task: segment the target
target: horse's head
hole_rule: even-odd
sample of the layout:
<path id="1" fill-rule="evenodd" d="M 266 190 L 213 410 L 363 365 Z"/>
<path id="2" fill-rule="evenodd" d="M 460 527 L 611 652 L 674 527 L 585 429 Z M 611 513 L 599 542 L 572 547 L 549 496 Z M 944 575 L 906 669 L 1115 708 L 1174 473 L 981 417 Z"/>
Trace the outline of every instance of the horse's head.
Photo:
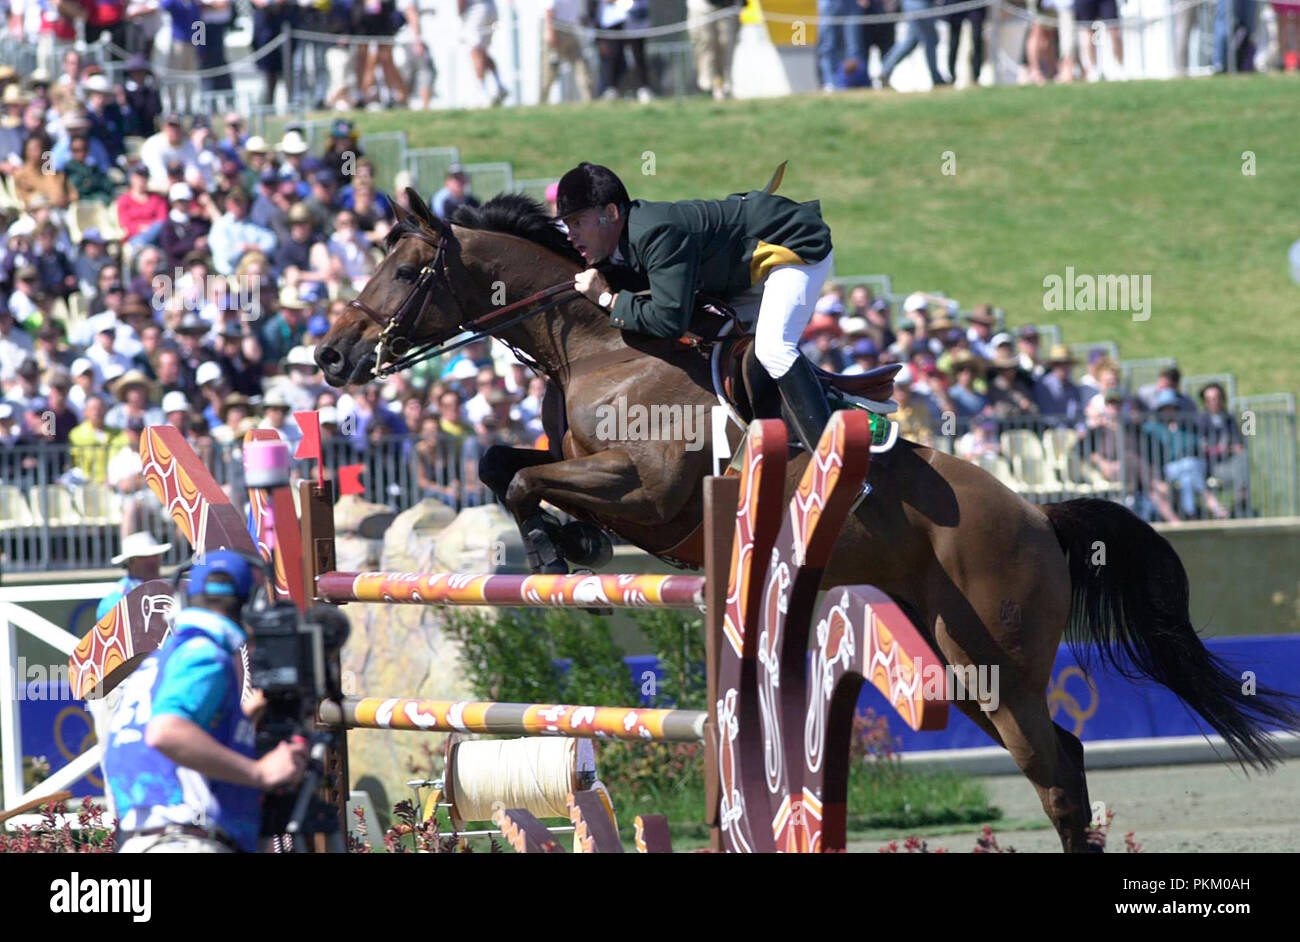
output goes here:
<path id="1" fill-rule="evenodd" d="M 406 189 L 411 209 L 406 212 L 394 203 L 397 221 L 387 241 L 388 253 L 357 299 L 351 302 L 315 350 L 316 361 L 330 385 L 363 384 L 372 378 L 378 352 L 387 363 L 400 358 L 416 344 L 440 341 L 455 336 L 468 313 L 460 306 L 467 296 L 475 294 L 460 258 L 459 246 L 450 227 L 434 216 L 414 189 Z"/>

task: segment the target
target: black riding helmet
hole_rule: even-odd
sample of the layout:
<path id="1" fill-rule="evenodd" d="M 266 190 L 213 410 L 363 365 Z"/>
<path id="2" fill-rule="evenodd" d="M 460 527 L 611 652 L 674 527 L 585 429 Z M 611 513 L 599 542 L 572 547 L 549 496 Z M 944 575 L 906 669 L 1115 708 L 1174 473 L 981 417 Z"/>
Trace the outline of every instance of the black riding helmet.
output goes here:
<path id="1" fill-rule="evenodd" d="M 593 208 L 601 208 L 612 202 L 622 210 L 631 202 L 627 189 L 617 175 L 608 167 L 584 162 L 566 173 L 558 183 L 556 201 L 556 219 L 560 220 L 574 213 Z"/>

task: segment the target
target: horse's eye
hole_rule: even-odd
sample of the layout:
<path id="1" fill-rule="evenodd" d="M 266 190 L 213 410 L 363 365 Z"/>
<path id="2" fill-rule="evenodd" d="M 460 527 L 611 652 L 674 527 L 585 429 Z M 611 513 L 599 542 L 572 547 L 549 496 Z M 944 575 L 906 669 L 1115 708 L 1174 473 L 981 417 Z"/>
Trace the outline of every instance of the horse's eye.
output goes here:
<path id="1" fill-rule="evenodd" d="M 404 281 L 413 282 L 417 279 L 418 273 L 416 266 L 408 264 L 404 264 L 399 266 L 395 273 L 396 278 Z"/>

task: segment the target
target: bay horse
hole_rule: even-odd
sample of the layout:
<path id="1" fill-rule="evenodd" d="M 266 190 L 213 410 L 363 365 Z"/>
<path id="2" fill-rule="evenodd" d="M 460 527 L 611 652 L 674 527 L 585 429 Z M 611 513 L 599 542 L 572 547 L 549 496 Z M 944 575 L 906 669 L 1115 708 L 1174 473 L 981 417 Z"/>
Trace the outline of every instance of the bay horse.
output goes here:
<path id="1" fill-rule="evenodd" d="M 1100 656 L 1134 679 L 1146 677 L 1168 687 L 1222 736 L 1241 764 L 1268 769 L 1280 756 L 1265 727 L 1300 728 L 1300 718 L 1287 695 L 1263 688 L 1246 697 L 1230 670 L 1206 649 L 1190 622 L 1188 577 L 1171 544 L 1118 502 L 1083 498 L 1037 507 L 972 463 L 903 439 L 869 465 L 870 494 L 850 515 L 838 539 L 822 585 L 871 583 L 897 600 L 944 658 L 954 666 L 997 665 L 1000 686 L 997 707 L 986 713 L 972 699 L 958 699 L 959 708 L 1009 753 L 1034 787 L 1067 852 L 1089 851 L 1090 812 L 1081 741 L 1051 719 L 1046 694 L 1060 641 L 1094 644 Z M 333 386 L 369 382 L 379 348 L 399 361 L 414 345 L 442 343 L 478 316 L 527 299 L 551 297 L 546 310 L 493 331 L 542 370 L 553 390 L 544 419 L 552 450 L 492 448 L 481 461 L 481 476 L 519 523 L 535 570 L 567 571 L 566 561 L 600 553 L 586 539 L 559 531 L 539 507 L 543 500 L 582 521 L 590 521 L 655 554 L 698 564 L 688 539 L 701 522 L 703 478 L 710 472 L 711 449 L 682 441 L 613 440 L 599 431 L 600 416 L 619 404 L 709 406 L 716 403 L 708 360 L 691 347 L 614 329 L 606 312 L 575 293 L 559 293 L 585 265 L 536 202 L 519 195 L 501 195 L 479 208 L 463 208 L 445 225 L 408 189 L 410 211 L 399 211 L 383 263 L 317 348 L 317 363 Z M 808 456 L 801 454 L 788 463 L 787 499 L 802 474 Z"/>

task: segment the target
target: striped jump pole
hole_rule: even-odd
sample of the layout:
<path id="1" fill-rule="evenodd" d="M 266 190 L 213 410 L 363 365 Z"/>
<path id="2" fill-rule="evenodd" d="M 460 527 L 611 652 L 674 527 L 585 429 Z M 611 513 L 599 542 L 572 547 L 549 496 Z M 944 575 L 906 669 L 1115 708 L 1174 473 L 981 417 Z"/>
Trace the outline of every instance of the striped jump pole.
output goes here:
<path id="1" fill-rule="evenodd" d="M 451 573 L 421 574 L 394 572 L 326 572 L 317 577 L 316 590 L 317 597 L 329 603 L 366 602 L 447 605 L 540 606 L 569 607 L 588 605 L 610 607 L 702 608 L 705 603 L 706 577 L 685 575 L 528 575 Z"/>
<path id="2" fill-rule="evenodd" d="M 619 739 L 633 741 L 698 742 L 704 739 L 707 712 L 692 710 L 488 702 L 428 700 L 372 697 L 368 698 L 345 698 L 340 702 L 322 701 L 317 715 L 322 724 L 338 728 L 375 729 L 519 736 L 553 736 Z"/>

